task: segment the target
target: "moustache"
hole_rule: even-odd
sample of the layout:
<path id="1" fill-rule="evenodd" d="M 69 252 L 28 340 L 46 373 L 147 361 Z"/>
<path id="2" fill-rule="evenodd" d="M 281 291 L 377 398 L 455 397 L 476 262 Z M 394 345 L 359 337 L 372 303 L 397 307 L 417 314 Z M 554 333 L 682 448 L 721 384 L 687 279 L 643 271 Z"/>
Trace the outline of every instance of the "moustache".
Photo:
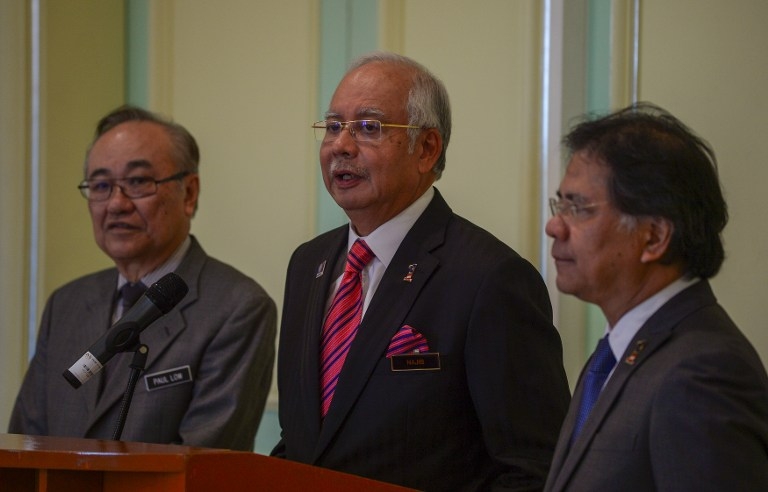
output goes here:
<path id="1" fill-rule="evenodd" d="M 333 175 L 349 173 L 360 177 L 366 179 L 370 178 L 369 171 L 363 167 L 355 166 L 346 161 L 342 160 L 334 160 L 330 163 L 329 170 L 329 174 Z"/>

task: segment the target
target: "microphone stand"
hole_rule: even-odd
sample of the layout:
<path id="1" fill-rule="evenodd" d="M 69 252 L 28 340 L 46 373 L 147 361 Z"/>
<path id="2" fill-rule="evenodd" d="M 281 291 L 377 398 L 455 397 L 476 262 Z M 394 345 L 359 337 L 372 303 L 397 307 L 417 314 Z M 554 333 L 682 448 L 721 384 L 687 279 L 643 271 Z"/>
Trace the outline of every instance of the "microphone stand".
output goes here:
<path id="1" fill-rule="evenodd" d="M 124 394 L 120 410 L 114 430 L 112 439 L 116 441 L 120 440 L 137 382 L 142 371 L 144 371 L 148 354 L 148 346 L 137 341 L 134 351 L 134 356 L 129 366 L 131 370 L 126 390 Z"/>

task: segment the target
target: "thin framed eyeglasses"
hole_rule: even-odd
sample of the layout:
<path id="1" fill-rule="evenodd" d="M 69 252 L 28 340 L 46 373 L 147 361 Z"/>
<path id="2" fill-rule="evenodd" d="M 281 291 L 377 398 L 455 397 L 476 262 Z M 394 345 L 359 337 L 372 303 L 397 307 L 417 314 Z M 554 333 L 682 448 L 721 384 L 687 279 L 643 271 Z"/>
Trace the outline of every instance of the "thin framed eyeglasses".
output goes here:
<path id="1" fill-rule="evenodd" d="M 137 176 L 122 178 L 93 178 L 84 180 L 77 186 L 83 197 L 90 201 L 105 201 L 111 197 L 115 186 L 119 187 L 124 196 L 131 198 L 140 198 L 156 194 L 159 184 L 181 179 L 190 174 L 190 171 L 182 171 L 166 178 L 158 180 L 148 176 Z"/>
<path id="2" fill-rule="evenodd" d="M 558 215 L 567 219 L 579 219 L 585 217 L 586 213 L 607 202 L 597 202 L 586 204 L 578 204 L 568 199 L 556 198 L 550 198 L 549 201 L 550 210 L 553 217 Z"/>
<path id="3" fill-rule="evenodd" d="M 358 141 L 363 142 L 377 142 L 381 140 L 382 136 L 382 128 L 386 127 L 412 129 L 420 129 L 421 127 L 412 125 L 402 124 L 382 123 L 381 121 L 372 119 L 366 119 L 362 120 L 355 120 L 345 121 L 327 120 L 315 122 L 312 126 L 317 141 L 329 141 L 334 140 L 340 136 L 345 127 L 347 128 L 353 138 Z"/>

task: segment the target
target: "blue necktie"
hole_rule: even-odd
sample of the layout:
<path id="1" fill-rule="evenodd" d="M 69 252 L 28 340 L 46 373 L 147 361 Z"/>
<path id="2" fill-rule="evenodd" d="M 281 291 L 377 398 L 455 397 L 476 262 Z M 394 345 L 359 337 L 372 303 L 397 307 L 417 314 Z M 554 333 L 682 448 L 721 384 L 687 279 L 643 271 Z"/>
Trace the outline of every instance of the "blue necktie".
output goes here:
<path id="1" fill-rule="evenodd" d="M 607 378 L 616 363 L 616 360 L 611 350 L 608 340 L 608 334 L 600 340 L 592 357 L 588 372 L 585 377 L 581 399 L 579 408 L 579 412 L 571 439 L 572 444 L 579 434 L 601 392 Z"/>

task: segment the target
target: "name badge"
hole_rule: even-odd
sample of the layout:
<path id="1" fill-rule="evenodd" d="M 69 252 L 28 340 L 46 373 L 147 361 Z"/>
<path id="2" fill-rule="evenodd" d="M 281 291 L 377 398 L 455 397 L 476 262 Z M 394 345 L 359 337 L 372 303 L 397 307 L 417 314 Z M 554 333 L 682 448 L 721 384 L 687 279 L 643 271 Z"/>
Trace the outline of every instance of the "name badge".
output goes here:
<path id="1" fill-rule="evenodd" d="M 411 353 L 390 356 L 391 370 L 396 372 L 405 371 L 428 371 L 441 369 L 439 352 L 426 352 L 424 353 Z"/>
<path id="2" fill-rule="evenodd" d="M 189 382 L 191 382 L 192 378 L 190 366 L 188 365 L 146 375 L 144 378 L 147 391 L 151 391 Z"/>

